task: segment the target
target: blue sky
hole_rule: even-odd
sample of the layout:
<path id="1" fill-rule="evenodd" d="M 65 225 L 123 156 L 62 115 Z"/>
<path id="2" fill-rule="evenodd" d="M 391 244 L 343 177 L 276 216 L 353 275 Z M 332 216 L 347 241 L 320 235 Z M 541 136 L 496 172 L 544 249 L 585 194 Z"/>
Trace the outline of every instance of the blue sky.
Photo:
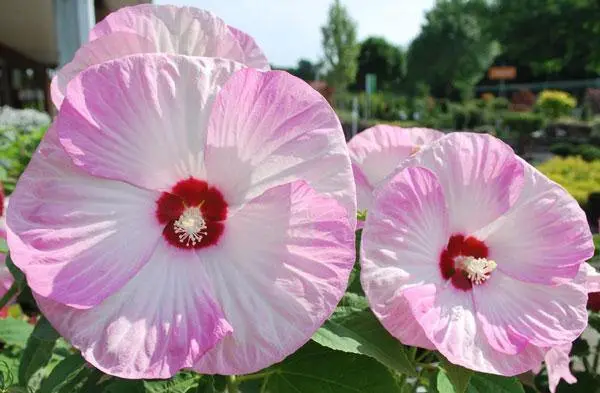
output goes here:
<path id="1" fill-rule="evenodd" d="M 271 63 L 280 66 L 294 66 L 299 58 L 316 60 L 322 55 L 320 26 L 325 22 L 330 1 L 326 0 L 153 0 L 158 4 L 190 5 L 212 11 L 231 25 L 251 34 L 265 52 Z M 358 32 L 360 40 L 372 35 L 382 36 L 396 44 L 406 46 L 418 33 L 424 18 L 424 13 L 433 6 L 435 0 L 342 0 L 352 16 L 358 23 Z"/>

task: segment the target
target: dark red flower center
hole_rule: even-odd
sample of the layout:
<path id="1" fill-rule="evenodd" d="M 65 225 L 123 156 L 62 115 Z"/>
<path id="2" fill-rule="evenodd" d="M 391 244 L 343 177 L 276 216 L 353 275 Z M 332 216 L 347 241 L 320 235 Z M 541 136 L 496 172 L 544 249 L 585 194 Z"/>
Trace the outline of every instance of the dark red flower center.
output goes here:
<path id="1" fill-rule="evenodd" d="M 227 217 L 227 205 L 221 192 L 214 187 L 210 187 L 206 182 L 191 177 L 177 183 L 170 192 L 163 192 L 157 202 L 156 216 L 159 222 L 164 225 L 163 235 L 169 244 L 179 248 L 188 249 L 197 249 L 207 247 L 217 243 L 224 230 L 224 221 Z"/>
<path id="2" fill-rule="evenodd" d="M 455 234 L 450 237 L 446 248 L 441 252 L 439 265 L 442 276 L 447 280 L 450 280 L 454 287 L 466 291 L 472 289 L 473 284 L 480 284 L 486 281 L 496 266 L 495 262 L 487 259 L 489 252 L 488 247 L 481 241 L 474 237 L 469 236 L 467 237 L 461 234 Z"/>

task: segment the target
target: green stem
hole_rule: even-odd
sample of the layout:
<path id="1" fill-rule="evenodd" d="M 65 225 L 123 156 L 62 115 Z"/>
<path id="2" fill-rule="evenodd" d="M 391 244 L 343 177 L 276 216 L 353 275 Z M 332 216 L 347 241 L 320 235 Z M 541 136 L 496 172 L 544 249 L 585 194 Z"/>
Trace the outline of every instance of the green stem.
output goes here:
<path id="1" fill-rule="evenodd" d="M 417 347 L 412 347 L 410 350 L 410 357 L 411 359 L 415 359 L 417 351 Z"/>
<path id="2" fill-rule="evenodd" d="M 237 379 L 238 383 L 251 380 L 262 379 L 268 377 L 275 372 L 273 371 L 265 371 L 267 372 L 263 372 L 251 374 L 237 376 Z"/>
<path id="3" fill-rule="evenodd" d="M 16 281 L 15 280 L 7 292 L 5 294 L 0 300 L 0 309 L 1 309 L 8 304 L 13 297 L 17 295 L 19 288 L 18 290 L 18 285 Z"/>
<path id="4" fill-rule="evenodd" d="M 227 376 L 227 392 L 230 393 L 240 393 L 239 388 L 238 390 L 239 381 L 237 381 L 237 379 L 235 375 L 229 375 L 231 376 Z"/>
<path id="5" fill-rule="evenodd" d="M 419 363 L 425 359 L 431 352 L 426 350 L 423 353 L 418 356 L 415 360 L 416 363 Z"/>
<path id="6" fill-rule="evenodd" d="M 595 374 L 597 371 L 600 358 L 600 340 L 596 348 L 596 351 L 593 362 L 593 373 Z"/>

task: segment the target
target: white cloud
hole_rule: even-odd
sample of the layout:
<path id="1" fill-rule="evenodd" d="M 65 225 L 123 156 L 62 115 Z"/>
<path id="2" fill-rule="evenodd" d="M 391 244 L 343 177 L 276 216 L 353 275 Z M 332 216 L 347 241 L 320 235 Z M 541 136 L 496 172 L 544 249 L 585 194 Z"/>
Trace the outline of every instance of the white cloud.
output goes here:
<path id="1" fill-rule="evenodd" d="M 320 28 L 325 22 L 330 1 L 326 0 L 154 0 L 158 4 L 191 5 L 212 11 L 231 25 L 245 31 L 254 37 L 265 52 L 272 64 L 290 66 L 295 64 L 300 57 L 316 61 L 321 55 L 321 33 Z M 433 6 L 435 0 L 342 0 L 351 15 L 358 23 L 358 33 L 360 40 L 372 35 L 382 36 L 397 45 L 407 45 L 419 32 L 425 11 Z"/>

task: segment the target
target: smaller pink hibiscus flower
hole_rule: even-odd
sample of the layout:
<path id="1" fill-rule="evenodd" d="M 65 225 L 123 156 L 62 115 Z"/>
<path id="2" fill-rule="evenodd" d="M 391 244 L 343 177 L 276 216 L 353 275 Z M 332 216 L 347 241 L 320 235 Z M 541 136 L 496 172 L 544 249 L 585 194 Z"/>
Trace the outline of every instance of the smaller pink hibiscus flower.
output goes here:
<path id="1" fill-rule="evenodd" d="M 373 190 L 397 168 L 400 163 L 415 153 L 421 148 L 445 135 L 442 132 L 425 128 L 403 128 L 387 125 L 378 125 L 362 131 L 348 142 L 353 169 L 353 173 L 357 188 L 358 211 L 368 210 L 371 204 Z"/>
<path id="2" fill-rule="evenodd" d="M 401 170 L 375 192 L 374 203 L 367 217 L 362 238 L 362 283 L 372 308 L 385 327 L 404 343 L 437 349 L 452 362 L 477 371 L 506 375 L 516 375 L 538 366 L 550 348 L 568 345 L 579 336 L 587 324 L 586 289 L 581 281 L 575 279 L 583 264 L 594 252 L 590 230 L 585 215 L 576 202 L 565 190 L 515 155 L 508 145 L 489 135 L 453 133 L 435 142 L 407 161 Z"/>
<path id="3" fill-rule="evenodd" d="M 192 7 L 180 7 L 165 5 L 142 4 L 130 7 L 125 7 L 109 15 L 95 26 L 90 33 L 90 41 L 82 46 L 76 53 L 73 60 L 62 68 L 53 79 L 51 86 L 52 99 L 55 106 L 59 109 L 65 96 L 68 83 L 79 73 L 90 66 L 121 57 L 138 53 L 166 53 L 208 57 L 219 57 L 233 60 L 257 69 L 269 70 L 270 66 L 265 56 L 252 37 L 237 29 L 227 25 L 224 21 L 210 12 Z"/>

